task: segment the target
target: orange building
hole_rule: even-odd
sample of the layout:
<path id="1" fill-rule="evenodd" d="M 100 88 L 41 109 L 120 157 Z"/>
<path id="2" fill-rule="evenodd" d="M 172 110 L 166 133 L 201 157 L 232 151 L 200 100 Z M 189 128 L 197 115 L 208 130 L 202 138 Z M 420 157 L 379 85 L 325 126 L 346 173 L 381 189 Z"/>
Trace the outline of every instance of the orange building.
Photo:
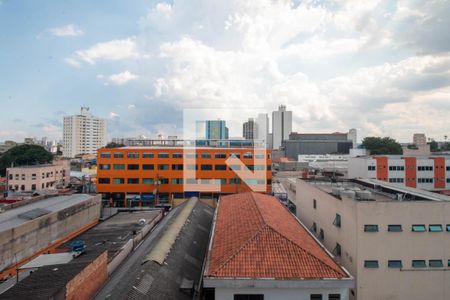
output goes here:
<path id="1" fill-rule="evenodd" d="M 170 198 L 183 198 L 193 196 L 201 196 L 216 197 L 220 194 L 229 194 L 249 191 L 258 186 L 260 192 L 271 193 L 272 169 L 271 150 L 254 150 L 250 148 L 201 147 L 191 148 L 181 147 L 137 147 L 103 148 L 98 150 L 97 192 L 102 194 L 104 200 L 109 200 L 112 206 L 124 206 L 153 205 L 157 203 L 167 203 Z M 249 169 L 244 177 L 236 174 L 245 169 L 244 164 Z M 229 158 L 235 159 L 231 164 Z"/>

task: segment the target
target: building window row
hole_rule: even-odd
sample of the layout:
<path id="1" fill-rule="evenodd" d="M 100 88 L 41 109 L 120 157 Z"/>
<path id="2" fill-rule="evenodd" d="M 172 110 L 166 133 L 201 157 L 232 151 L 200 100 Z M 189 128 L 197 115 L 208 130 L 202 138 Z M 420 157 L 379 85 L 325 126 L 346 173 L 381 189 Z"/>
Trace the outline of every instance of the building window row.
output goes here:
<path id="1" fill-rule="evenodd" d="M 205 171 L 212 171 L 213 169 L 217 171 L 227 171 L 227 165 L 223 164 L 218 164 L 214 165 L 210 164 L 200 164 L 200 170 Z M 157 167 L 158 170 L 167 170 L 171 169 L 174 170 L 183 170 L 183 164 L 158 164 Z M 257 170 L 264 171 L 266 167 L 268 171 L 272 170 L 270 165 L 245 165 L 250 170 Z M 140 164 L 127 164 L 127 170 L 140 170 Z M 99 164 L 99 170 L 111 170 L 111 164 Z M 125 164 L 113 164 L 113 170 L 125 170 Z M 142 170 L 154 170 L 154 164 L 142 164 Z M 241 169 L 241 165 L 229 165 L 228 170 L 236 171 Z M 197 170 L 199 169 L 198 165 L 186 164 L 188 170 Z"/>
<path id="2" fill-rule="evenodd" d="M 224 159 L 228 157 L 226 156 L 239 158 L 242 156 L 238 153 L 231 153 L 228 155 L 225 153 L 214 153 L 214 158 L 219 159 Z M 264 154 L 255 154 L 254 156 L 252 152 L 247 152 L 243 154 L 243 159 L 252 159 L 253 157 L 256 159 L 264 159 Z M 138 159 L 140 156 L 139 152 L 127 152 L 127 158 Z M 158 158 L 170 158 L 170 153 L 161 152 L 156 154 Z M 124 152 L 114 152 L 112 156 L 114 158 L 124 158 L 125 155 Z M 148 152 L 143 152 L 141 156 L 144 158 L 154 158 L 154 153 Z M 111 158 L 111 152 L 100 152 L 100 158 Z M 187 153 L 185 158 L 198 158 L 198 153 Z M 183 158 L 183 153 L 172 153 L 172 158 L 176 158 L 179 159 Z M 201 158 L 212 158 L 212 153 L 201 153 Z M 267 159 L 270 159 L 270 154 L 267 154 Z"/>
<path id="3" fill-rule="evenodd" d="M 340 300 L 341 298 L 340 294 L 328 294 L 328 298 L 325 298 L 325 296 L 321 294 L 311 294 L 310 296 L 310 300 L 327 300 L 325 299 L 332 300 Z"/>
<path id="4" fill-rule="evenodd" d="M 417 169 L 419 171 L 433 171 L 433 166 L 418 166 Z"/>
<path id="5" fill-rule="evenodd" d="M 430 259 L 432 260 L 428 260 L 428 265 L 426 261 L 427 260 L 412 260 L 411 263 L 411 267 L 414 268 L 443 268 L 444 266 L 443 260 L 439 259 Z M 399 269 L 403 268 L 403 264 L 402 260 L 388 260 L 388 268 L 392 268 Z M 365 260 L 364 263 L 364 267 L 367 268 L 373 269 L 375 268 L 379 268 L 379 264 L 378 260 Z M 447 262 L 447 267 L 450 267 L 450 258 Z"/>
<path id="6" fill-rule="evenodd" d="M 368 166 L 368 171 L 375 171 L 376 170 L 376 166 Z"/>
<path id="7" fill-rule="evenodd" d="M 418 178 L 418 183 L 433 183 L 434 181 L 434 179 L 432 178 Z"/>
<path id="8" fill-rule="evenodd" d="M 425 224 L 413 224 L 411 227 L 411 231 L 414 232 L 426 232 L 427 228 Z M 444 231 L 443 226 L 440 224 L 429 224 L 428 227 L 428 231 L 431 232 L 440 232 Z M 379 226 L 375 224 L 367 224 L 365 225 L 364 226 L 364 232 L 378 232 L 379 230 Z M 402 225 L 398 224 L 394 224 L 392 225 L 388 225 L 388 232 L 403 232 Z M 450 224 L 446 224 L 446 231 L 450 232 Z"/>
<path id="9" fill-rule="evenodd" d="M 389 178 L 389 182 L 392 183 L 402 183 L 404 182 L 404 178 Z"/>
<path id="10" fill-rule="evenodd" d="M 214 178 L 216 179 L 206 178 L 198 179 L 192 178 L 188 178 L 183 181 L 183 178 L 172 178 L 171 181 L 172 184 L 183 184 L 183 182 L 187 184 L 199 184 L 197 183 L 206 184 L 212 184 L 218 181 L 222 184 L 227 184 L 227 178 Z M 142 181 L 142 184 L 154 184 L 158 182 L 153 178 L 142 178 L 142 180 L 139 178 L 127 178 L 126 180 L 127 184 L 138 184 Z M 248 185 L 269 184 L 272 182 L 270 180 L 256 179 L 247 179 L 243 181 Z M 240 178 L 228 178 L 228 184 L 241 184 L 242 182 Z M 98 184 L 110 184 L 112 179 L 106 178 L 100 177 L 102 178 L 98 178 Z M 112 181 L 113 184 L 125 184 L 125 178 L 113 178 Z M 160 184 L 169 184 L 169 178 L 158 178 Z"/>
<path id="11" fill-rule="evenodd" d="M 405 169 L 405 167 L 403 166 L 389 166 L 389 171 L 404 171 Z"/>

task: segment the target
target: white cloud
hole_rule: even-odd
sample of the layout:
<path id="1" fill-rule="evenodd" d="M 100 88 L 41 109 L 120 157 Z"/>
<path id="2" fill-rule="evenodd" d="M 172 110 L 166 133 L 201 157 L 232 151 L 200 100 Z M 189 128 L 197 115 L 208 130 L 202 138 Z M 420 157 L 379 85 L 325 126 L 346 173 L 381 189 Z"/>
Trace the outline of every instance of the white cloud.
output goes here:
<path id="1" fill-rule="evenodd" d="M 70 37 L 79 36 L 83 34 L 84 32 L 80 29 L 78 29 L 75 25 L 71 24 L 63 26 L 60 27 L 52 28 L 48 30 L 50 34 L 51 34 L 58 37 Z"/>
<path id="2" fill-rule="evenodd" d="M 110 82 L 116 85 L 123 85 L 127 83 L 132 80 L 136 80 L 139 76 L 134 74 L 129 71 L 125 71 L 120 73 L 111 75 L 108 78 Z"/>
<path id="3" fill-rule="evenodd" d="M 135 104 L 131 104 L 129 105 L 128 106 L 128 110 L 132 110 L 136 108 L 136 105 Z"/>
<path id="4" fill-rule="evenodd" d="M 118 114 L 114 112 L 110 112 L 109 117 L 109 118 L 113 120 L 119 118 L 119 114 Z"/>
<path id="5" fill-rule="evenodd" d="M 78 50 L 72 55 L 68 58 L 66 58 L 66 62 L 74 66 L 81 66 L 82 62 L 88 63 L 92 65 L 101 60 L 105 60 L 114 61 L 128 59 L 135 59 L 139 57 L 136 43 L 135 38 L 126 38 L 128 39 L 116 40 L 112 40 L 107 42 L 99 43 L 86 50 Z"/>

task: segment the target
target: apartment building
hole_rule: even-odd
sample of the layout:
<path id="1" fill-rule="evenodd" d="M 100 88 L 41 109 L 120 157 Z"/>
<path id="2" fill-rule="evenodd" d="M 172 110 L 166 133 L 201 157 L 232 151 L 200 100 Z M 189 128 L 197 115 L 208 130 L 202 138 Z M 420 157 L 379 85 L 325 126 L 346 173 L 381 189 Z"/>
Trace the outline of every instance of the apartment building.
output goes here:
<path id="1" fill-rule="evenodd" d="M 418 299 L 446 300 L 450 294 L 450 197 L 443 195 L 374 179 L 361 179 L 338 186 L 327 182 L 308 182 L 297 179 L 296 196 L 297 216 L 336 258 L 356 279 L 356 287 L 351 292 L 350 299 L 374 300 L 385 299 L 407 300 Z"/>
<path id="2" fill-rule="evenodd" d="M 140 205 L 152 205 L 156 202 L 166 202 L 172 198 L 179 198 L 195 196 L 207 196 L 216 197 L 220 194 L 228 194 L 252 190 L 256 190 L 267 193 L 271 193 L 272 163 L 270 150 L 254 150 L 250 148 L 199 147 L 191 148 L 178 146 L 176 147 L 138 147 L 104 148 L 98 150 L 97 192 L 102 193 L 104 199 L 109 199 L 111 205 L 117 206 Z M 237 174 L 244 171 L 244 177 Z"/>
<path id="3" fill-rule="evenodd" d="M 107 141 L 107 124 L 105 119 L 93 117 L 89 111 L 89 107 L 82 107 L 79 115 L 68 116 L 64 117 L 63 130 L 63 156 L 65 157 L 72 158 L 80 154 L 96 154 L 97 149 L 106 145 Z"/>
<path id="4" fill-rule="evenodd" d="M 282 142 L 289 139 L 289 135 L 291 134 L 292 130 L 292 111 L 287 111 L 285 105 L 281 105 L 278 107 L 278 111 L 272 111 L 272 145 L 273 149 L 278 149 L 282 146 Z"/>
<path id="5" fill-rule="evenodd" d="M 213 230 L 205 266 L 203 281 L 205 299 L 226 300 L 230 299 L 241 300 L 299 300 L 349 300 L 349 289 L 353 287 L 354 280 L 347 271 L 334 261 L 332 257 L 295 217 L 273 196 L 249 192 L 225 196 L 220 199 L 214 219 Z"/>
<path id="6" fill-rule="evenodd" d="M 8 189 L 12 191 L 29 192 L 35 191 L 50 190 L 66 187 L 70 181 L 70 164 L 69 160 L 58 160 L 51 164 L 47 164 L 24 166 L 8 168 L 6 172 L 7 182 Z"/>
<path id="7" fill-rule="evenodd" d="M 390 156 L 369 156 L 350 158 L 348 166 L 348 178 L 377 179 L 410 187 L 423 189 L 431 191 L 450 191 L 450 157 L 440 156 L 407 156 L 394 155 Z"/>

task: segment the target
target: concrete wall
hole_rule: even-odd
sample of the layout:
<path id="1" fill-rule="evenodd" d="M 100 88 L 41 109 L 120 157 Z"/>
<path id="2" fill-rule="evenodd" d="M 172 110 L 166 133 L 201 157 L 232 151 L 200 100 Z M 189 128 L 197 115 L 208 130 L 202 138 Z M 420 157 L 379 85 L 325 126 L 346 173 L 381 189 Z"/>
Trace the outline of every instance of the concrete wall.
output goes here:
<path id="1" fill-rule="evenodd" d="M 92 298 L 107 279 L 107 251 L 105 251 L 78 274 L 71 280 L 66 284 L 66 291 L 65 300 L 87 300 Z"/>
<path id="2" fill-rule="evenodd" d="M 446 231 L 445 226 L 450 223 L 450 202 L 422 201 L 356 201 L 345 197 L 340 200 L 331 195 L 304 181 L 298 180 L 295 204 L 297 205 L 297 217 L 310 229 L 314 221 L 317 225 L 317 232 L 323 228 L 325 235 L 323 244 L 329 251 L 333 251 L 337 242 L 341 245 L 342 255 L 336 259 L 356 278 L 356 286 L 355 293 L 358 299 L 367 300 L 393 299 L 397 300 L 426 299 L 444 300 L 450 298 L 450 268 L 446 266 L 450 258 L 450 232 Z M 412 269 L 411 264 L 412 260 L 425 260 L 428 265 L 430 259 L 439 259 L 443 261 L 444 268 L 434 268 Z M 411 232 L 412 224 L 423 224 L 427 226 L 431 224 L 440 224 L 444 227 L 442 232 Z M 403 264 L 403 269 L 396 269 L 388 268 L 388 260 L 401 260 Z M 370 269 L 364 267 L 364 260 L 378 260 L 380 268 Z M 378 225 L 379 232 L 363 232 L 366 224 Z M 403 232 L 387 232 L 388 225 L 402 225 Z M 337 213 L 341 215 L 341 228 L 336 227 L 333 222 Z M 313 199 L 317 202 L 316 209 L 313 208 Z"/>
<path id="3" fill-rule="evenodd" d="M 322 294 L 324 299 L 328 299 L 328 294 L 340 294 L 342 300 L 345 300 L 349 298 L 348 289 L 343 288 L 339 289 L 338 288 L 334 289 L 319 288 L 311 289 L 285 288 L 262 289 L 252 288 L 215 288 L 215 300 L 233 300 L 235 294 L 264 294 L 264 300 L 310 300 L 311 294 Z"/>
<path id="4" fill-rule="evenodd" d="M 57 212 L 53 212 L 22 224 L 12 229 L 0 232 L 0 271 L 31 256 L 54 243 L 55 243 L 72 233 L 81 229 L 88 224 L 93 222 L 99 219 L 101 206 L 101 198 L 99 194 L 98 196 L 93 196 L 87 200 L 81 203 Z"/>

